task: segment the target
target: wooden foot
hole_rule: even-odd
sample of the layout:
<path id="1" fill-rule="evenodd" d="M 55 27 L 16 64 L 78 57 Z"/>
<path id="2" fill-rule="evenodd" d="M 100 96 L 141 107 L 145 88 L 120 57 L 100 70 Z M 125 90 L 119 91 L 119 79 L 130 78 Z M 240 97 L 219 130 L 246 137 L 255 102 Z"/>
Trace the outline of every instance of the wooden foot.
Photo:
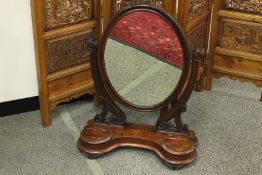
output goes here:
<path id="1" fill-rule="evenodd" d="M 208 56 L 207 65 L 206 73 L 205 88 L 207 90 L 212 90 L 213 81 L 214 75 L 213 69 L 214 61 L 212 59 L 214 51 L 212 50 L 210 50 L 208 55 L 207 58 Z"/>
<path id="2" fill-rule="evenodd" d="M 47 118 L 46 116 L 44 120 L 43 118 L 41 122 L 43 127 L 48 127 L 52 125 L 52 121 L 51 116 L 47 116 Z"/>
<path id="3" fill-rule="evenodd" d="M 196 157 L 196 152 L 195 145 L 197 140 L 195 135 L 193 131 L 189 131 L 189 133 L 185 134 L 181 134 L 161 132 L 155 132 L 153 126 L 147 125 L 128 124 L 125 127 L 108 125 L 95 123 L 93 120 L 89 120 L 87 125 L 81 133 L 80 137 L 77 144 L 79 150 L 83 153 L 89 158 L 93 159 L 99 156 L 105 155 L 105 154 L 118 148 L 125 147 L 142 148 L 153 152 L 157 156 L 170 168 L 174 169 L 178 169 L 194 161 Z"/>
<path id="4" fill-rule="evenodd" d="M 49 108 L 47 107 L 42 107 L 40 111 L 41 113 L 41 123 L 43 127 L 47 127 L 51 126 L 52 122 L 52 119 Z"/>
<path id="5" fill-rule="evenodd" d="M 262 91 L 261 94 L 260 102 L 262 102 Z"/>

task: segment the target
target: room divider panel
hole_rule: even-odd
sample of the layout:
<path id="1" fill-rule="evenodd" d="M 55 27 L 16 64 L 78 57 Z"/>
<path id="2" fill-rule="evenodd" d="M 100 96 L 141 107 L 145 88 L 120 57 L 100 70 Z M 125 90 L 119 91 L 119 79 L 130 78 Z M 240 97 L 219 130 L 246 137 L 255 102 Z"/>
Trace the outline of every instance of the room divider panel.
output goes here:
<path id="1" fill-rule="evenodd" d="M 51 121 L 50 110 L 55 108 L 60 103 L 80 96 L 86 93 L 95 94 L 94 84 L 92 79 L 89 61 L 90 55 L 87 45 L 87 40 L 90 38 L 95 38 L 97 32 L 97 36 L 100 30 L 95 30 L 96 27 L 99 28 L 100 14 L 100 2 L 96 0 L 31 0 L 31 6 L 34 30 L 35 46 L 38 75 L 39 93 L 40 99 L 41 117 L 43 126 L 47 126 L 51 125 Z"/>
<path id="2" fill-rule="evenodd" d="M 39 89 L 42 123 L 45 126 L 49 126 L 51 122 L 50 110 L 55 108 L 60 103 L 78 97 L 86 93 L 95 94 L 95 91 L 90 69 L 89 58 L 90 53 L 85 42 L 90 38 L 99 37 L 113 15 L 123 7 L 140 3 L 157 5 L 165 8 L 171 16 L 176 17 L 188 37 L 191 50 L 199 47 L 202 56 L 196 86 L 196 90 L 201 91 L 205 85 L 206 89 L 211 89 L 213 77 L 219 77 L 223 76 L 244 81 L 252 82 L 262 88 L 262 61 L 261 57 L 262 51 L 262 4 L 261 0 L 192 0 L 72 0 L 31 0 L 35 38 L 35 44 L 37 60 Z M 214 6 L 211 38 L 209 43 L 210 22 L 212 5 Z M 209 55 L 207 60 L 207 49 L 210 45 Z"/>
<path id="3" fill-rule="evenodd" d="M 111 17 L 118 11 L 122 8 L 129 5 L 139 4 L 141 3 L 155 5 L 161 6 L 165 8 L 171 15 L 175 16 L 176 12 L 176 4 L 177 0 L 102 0 L 103 8 L 102 12 L 103 20 L 103 29 L 108 24 Z"/>
<path id="4" fill-rule="evenodd" d="M 191 50 L 194 50 L 195 48 L 199 48 L 201 52 L 201 58 L 200 69 L 198 77 L 198 80 L 196 84 L 196 91 L 200 91 L 204 88 L 205 84 L 206 73 L 207 55 L 210 28 L 210 24 L 212 4 L 212 0 L 178 0 L 178 20 L 188 37 Z"/>
<path id="5" fill-rule="evenodd" d="M 262 87 L 262 11 L 262 0 L 216 0 L 214 6 L 214 12 L 213 17 L 209 59 L 212 60 L 208 66 L 207 83 L 207 88 L 211 90 L 213 77 L 220 77 L 224 76 L 235 80 L 236 79 L 247 82 L 251 82 L 260 87 Z M 262 102 L 262 95 L 261 100 Z"/>

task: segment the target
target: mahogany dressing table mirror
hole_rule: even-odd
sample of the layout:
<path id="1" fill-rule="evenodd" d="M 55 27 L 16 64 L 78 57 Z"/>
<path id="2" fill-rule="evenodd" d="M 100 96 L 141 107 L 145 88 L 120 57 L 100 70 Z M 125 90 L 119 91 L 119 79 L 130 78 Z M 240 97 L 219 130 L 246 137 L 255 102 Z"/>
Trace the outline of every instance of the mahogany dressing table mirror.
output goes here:
<path id="1" fill-rule="evenodd" d="M 197 141 L 194 131 L 188 129 L 187 125 L 183 124 L 180 114 L 186 111 L 186 103 L 190 96 L 194 86 L 197 76 L 200 55 L 198 51 L 190 52 L 186 37 L 181 28 L 175 20 L 164 11 L 158 7 L 143 5 L 138 5 L 123 9 L 117 14 L 113 18 L 103 34 L 97 47 L 95 40 L 88 44 L 92 54 L 91 59 L 92 72 L 97 92 L 102 104 L 102 112 L 94 117 L 94 119 L 88 121 L 86 126 L 82 131 L 77 145 L 79 150 L 91 159 L 98 157 L 118 148 L 125 147 L 141 148 L 152 152 L 164 162 L 169 168 L 176 169 L 180 168 L 194 161 L 196 157 L 196 150 L 195 146 Z M 161 110 L 160 114 L 154 126 L 149 125 L 128 123 L 125 117 L 132 117 L 126 115 L 120 107 L 120 104 L 127 108 L 138 111 L 154 111 Z"/>

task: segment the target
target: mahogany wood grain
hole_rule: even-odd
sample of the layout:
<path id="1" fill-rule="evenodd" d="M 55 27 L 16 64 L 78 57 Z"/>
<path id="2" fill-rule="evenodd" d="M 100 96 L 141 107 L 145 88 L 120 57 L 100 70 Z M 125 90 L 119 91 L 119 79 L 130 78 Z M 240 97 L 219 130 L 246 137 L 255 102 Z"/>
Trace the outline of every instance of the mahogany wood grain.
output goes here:
<path id="1" fill-rule="evenodd" d="M 164 162 L 168 166 L 173 169 L 178 169 L 190 163 L 196 159 L 196 150 L 195 146 L 197 142 L 197 140 L 193 131 L 183 134 L 168 133 L 162 132 L 155 132 L 154 127 L 149 125 L 125 124 L 127 125 L 122 127 L 103 124 L 96 123 L 94 120 L 90 120 L 85 128 L 82 132 L 77 144 L 80 151 L 84 153 L 89 158 L 93 159 L 106 154 L 110 152 L 119 148 L 129 147 L 134 148 L 142 148 L 152 152 Z"/>

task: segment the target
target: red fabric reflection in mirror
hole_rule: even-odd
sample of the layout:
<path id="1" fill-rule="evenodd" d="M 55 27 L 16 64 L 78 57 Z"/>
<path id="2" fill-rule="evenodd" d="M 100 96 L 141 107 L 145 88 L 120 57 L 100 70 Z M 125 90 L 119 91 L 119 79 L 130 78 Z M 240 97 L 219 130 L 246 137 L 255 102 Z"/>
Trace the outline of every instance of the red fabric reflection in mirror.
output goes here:
<path id="1" fill-rule="evenodd" d="M 170 25 L 163 18 L 158 15 L 151 12 L 133 12 L 119 20 L 110 33 L 110 38 L 118 41 L 124 44 L 128 45 L 153 56 L 158 59 L 164 61 L 181 69 L 183 68 L 183 52 L 179 41 L 176 34 Z"/>

